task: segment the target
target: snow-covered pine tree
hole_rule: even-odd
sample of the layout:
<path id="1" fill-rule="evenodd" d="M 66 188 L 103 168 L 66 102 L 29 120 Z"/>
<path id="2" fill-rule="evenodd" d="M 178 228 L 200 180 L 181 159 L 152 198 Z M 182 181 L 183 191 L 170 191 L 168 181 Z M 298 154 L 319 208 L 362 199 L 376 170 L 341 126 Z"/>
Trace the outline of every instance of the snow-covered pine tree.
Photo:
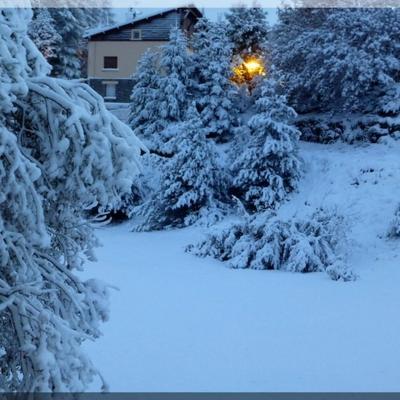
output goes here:
<path id="1" fill-rule="evenodd" d="M 217 156 L 214 142 L 207 140 L 204 127 L 200 117 L 194 106 L 190 106 L 188 113 L 187 121 L 171 126 L 175 133 L 168 145 L 173 155 L 160 164 L 160 187 L 156 189 L 149 201 L 137 208 L 133 214 L 140 215 L 145 219 L 138 230 L 159 230 L 174 227 L 184 227 L 192 224 L 201 218 L 205 218 L 208 224 L 215 222 L 219 217 L 223 208 L 222 203 L 225 199 L 224 181 L 222 169 L 217 163 Z"/>
<path id="2" fill-rule="evenodd" d="M 352 281 L 357 277 L 345 264 L 346 255 L 346 235 L 344 219 L 334 211 L 326 211 L 321 209 L 316 211 L 310 218 L 304 219 L 292 218 L 288 220 L 282 220 L 270 212 L 266 212 L 247 217 L 244 221 L 234 223 L 222 229 L 216 229 L 209 234 L 207 238 L 197 244 L 188 246 L 186 250 L 202 257 L 210 256 L 227 263 L 229 267 L 239 269 L 246 268 L 264 270 L 280 270 L 305 273 L 325 271 L 332 280 Z"/>
<path id="3" fill-rule="evenodd" d="M 0 182 L 0 354 L 0 386 L 2 391 L 31 391 L 82 392 L 98 372 L 80 348 L 84 340 L 97 338 L 101 334 L 100 323 L 107 318 L 107 286 L 94 280 L 83 281 L 73 270 L 81 267 L 83 260 L 93 258 L 92 250 L 96 242 L 91 226 L 85 218 L 84 209 L 95 206 L 110 208 L 130 189 L 137 167 L 140 145 L 127 127 L 107 112 L 101 98 L 86 85 L 46 77 L 50 68 L 28 37 L 27 29 L 32 13 L 26 8 L 0 10 Z"/>
<path id="4" fill-rule="evenodd" d="M 61 37 L 55 28 L 55 23 L 49 12 L 46 8 L 39 8 L 34 10 L 34 16 L 29 26 L 29 35 L 31 39 L 50 65 L 54 63 L 61 45 Z"/>
<path id="5" fill-rule="evenodd" d="M 187 38 L 180 28 L 174 27 L 171 30 L 168 44 L 162 46 L 160 61 L 161 76 L 159 82 L 159 89 L 157 95 L 157 99 L 160 109 L 160 114 L 163 118 L 166 126 L 170 123 L 179 122 L 184 120 L 188 108 L 189 100 L 189 91 L 191 83 L 190 71 L 191 67 L 191 58 L 188 49 Z"/>
<path id="6" fill-rule="evenodd" d="M 310 106 L 310 98 L 317 94 L 308 92 L 304 85 L 309 77 L 302 77 L 302 69 L 301 64 L 305 67 L 306 58 L 308 66 L 311 62 L 315 67 L 313 56 L 308 59 L 308 55 L 313 52 L 313 49 L 308 49 L 306 43 L 311 46 L 311 37 L 314 36 L 316 41 L 322 34 L 322 25 L 325 20 L 328 9 L 302 8 L 303 7 L 295 8 L 286 7 L 278 10 L 278 22 L 271 32 L 272 38 L 271 42 L 272 62 L 274 67 L 278 69 L 285 93 L 288 97 L 290 104 L 299 112 L 312 110 L 315 105 Z M 306 37 L 310 32 L 310 38 Z"/>
<path id="7" fill-rule="evenodd" d="M 133 76 L 133 88 L 130 100 L 130 107 L 129 124 L 134 131 L 136 135 L 142 139 L 151 140 L 153 134 L 159 131 L 164 127 L 159 118 L 159 110 L 157 98 L 158 87 L 160 76 L 160 72 L 157 64 L 159 58 L 159 54 L 148 50 L 140 59 L 135 73 Z"/>
<path id="8" fill-rule="evenodd" d="M 188 49 L 187 38 L 179 28 L 175 27 L 171 29 L 169 42 L 160 49 L 160 53 L 146 53 L 139 64 L 138 70 L 134 77 L 134 85 L 131 97 L 132 101 L 130 117 L 130 125 L 138 134 L 143 136 L 147 141 L 146 143 L 151 151 L 162 154 L 164 145 L 170 138 L 167 134 L 169 124 L 175 124 L 184 120 L 187 111 L 193 83 L 190 74 L 192 66 L 192 61 Z"/>
<path id="9" fill-rule="evenodd" d="M 49 10 L 55 22 L 55 27 L 57 31 L 61 36 L 62 40 L 61 45 L 57 54 L 57 58 L 54 60 L 52 74 L 52 76 L 70 79 L 76 79 L 81 77 L 81 62 L 79 56 L 79 45 L 82 39 L 84 32 L 87 27 L 86 22 L 82 17 L 82 13 L 80 9 L 70 8 L 55 8 Z"/>
<path id="10" fill-rule="evenodd" d="M 321 8 L 317 9 L 285 8 L 279 12 L 279 23 L 274 27 L 272 59 L 275 66 L 282 78 L 282 82 L 292 104 L 298 112 L 374 113 L 382 95 L 389 93 L 394 85 L 399 82 L 400 60 L 400 50 L 397 44 L 400 39 L 400 10 L 387 8 Z"/>
<path id="11" fill-rule="evenodd" d="M 253 4 L 253 7 L 232 7 L 226 15 L 227 25 L 227 33 L 234 47 L 234 53 L 242 57 L 246 57 L 247 55 L 262 54 L 266 51 L 266 43 L 269 30 L 269 26 L 266 13 L 258 4 Z"/>
<path id="12" fill-rule="evenodd" d="M 298 130 L 290 124 L 296 115 L 293 109 L 287 106 L 285 98 L 276 93 L 275 84 L 269 80 L 264 80 L 259 90 L 260 96 L 255 104 L 255 113 L 248 122 L 248 130 L 245 130 L 246 138 L 240 142 L 245 146 L 234 153 L 231 169 L 233 176 L 233 191 L 236 196 L 243 201 L 248 211 L 260 211 L 270 208 L 274 208 L 285 199 L 286 195 L 296 187 L 300 172 L 300 164 L 297 145 L 299 134 Z"/>
<path id="13" fill-rule="evenodd" d="M 225 25 L 218 23 L 213 23 L 202 17 L 196 24 L 195 31 L 192 37 L 191 43 L 193 51 L 194 75 L 196 82 L 196 101 L 199 112 L 207 131 L 207 136 L 216 138 L 220 141 L 226 140 L 232 133 L 232 129 L 235 125 L 237 118 L 235 114 L 235 106 L 234 102 L 237 95 L 237 90 L 230 80 L 231 74 L 232 50 L 232 46 L 226 34 L 226 30 Z"/>
<path id="14" fill-rule="evenodd" d="M 153 136 L 154 147 L 162 152 L 163 143 L 169 140 L 169 137 L 164 137 L 161 130 L 171 124 L 178 123 L 185 120 L 186 115 L 190 101 L 192 82 L 190 75 L 192 66 L 191 61 L 191 57 L 189 53 L 187 39 L 182 30 L 177 27 L 173 27 L 170 33 L 169 42 L 161 48 L 160 63 L 160 76 L 158 80 L 158 87 L 156 92 L 155 103 L 158 108 L 158 125 L 160 129 Z"/>
<path id="15" fill-rule="evenodd" d="M 86 23 L 85 29 L 86 33 L 92 28 L 97 28 L 100 26 L 110 26 L 114 24 L 113 10 L 110 7 L 112 3 L 108 0 L 87 0 L 85 3 L 86 7 L 80 11 L 83 13 L 83 18 Z M 80 77 L 83 78 L 87 77 L 87 71 L 88 67 L 87 63 L 88 59 L 88 40 L 86 37 L 82 36 L 78 44 L 78 56 L 80 60 Z"/>
<path id="16" fill-rule="evenodd" d="M 85 55 L 86 42 L 83 37 L 85 32 L 88 28 L 95 27 L 99 25 L 105 25 L 107 20 L 109 23 L 112 19 L 110 9 L 104 8 L 107 4 L 107 0 L 101 1 L 101 5 L 98 0 L 87 0 L 87 8 L 79 8 L 80 4 L 75 0 L 69 0 L 68 4 L 71 8 L 52 8 L 48 10 L 55 22 L 55 29 L 61 36 L 62 40 L 55 62 L 54 60 L 52 75 L 69 79 L 76 79 L 81 77 L 85 73 L 82 70 L 82 59 Z M 88 6 L 96 5 L 92 8 Z M 100 8 L 100 5 L 105 6 Z"/>
<path id="17" fill-rule="evenodd" d="M 87 7 L 83 9 L 86 15 L 88 28 L 100 26 L 108 26 L 114 24 L 114 18 L 112 9 L 109 7 L 112 7 L 112 3 L 108 0 L 89 0 L 85 3 Z M 131 19 L 135 18 L 132 13 Z"/>

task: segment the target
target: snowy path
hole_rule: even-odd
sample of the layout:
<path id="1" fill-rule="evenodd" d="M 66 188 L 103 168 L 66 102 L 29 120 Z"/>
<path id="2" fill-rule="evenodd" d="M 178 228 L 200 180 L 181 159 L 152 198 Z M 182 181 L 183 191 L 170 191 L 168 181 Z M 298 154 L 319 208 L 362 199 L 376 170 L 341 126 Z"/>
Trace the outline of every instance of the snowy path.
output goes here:
<path id="1" fill-rule="evenodd" d="M 332 148 L 304 145 L 303 153 L 309 169 L 301 190 L 290 203 L 283 207 L 282 212 L 301 212 L 305 203 L 317 206 L 320 202 L 337 205 L 352 219 L 354 248 L 350 258 L 361 279 L 351 283 L 332 282 L 322 273 L 304 275 L 279 272 L 229 270 L 216 261 L 198 259 L 183 252 L 184 246 L 202 234 L 200 229 L 155 233 L 130 233 L 128 225 L 103 228 L 97 232 L 105 246 L 98 251 L 99 263 L 88 266 L 86 273 L 118 286 L 121 290 L 112 294 L 111 320 L 104 326 L 104 337 L 86 348 L 114 391 L 400 391 L 400 266 L 397 256 L 400 245 L 376 237 L 383 233 L 400 193 L 393 183 L 400 175 L 396 170 L 398 153 L 380 146 L 359 149 L 351 154 L 339 147 L 336 155 L 331 153 Z M 354 177 L 363 166 L 374 168 L 374 172 L 367 173 L 360 184 L 354 186 Z M 375 182 L 375 174 L 380 174 L 379 184 Z"/>

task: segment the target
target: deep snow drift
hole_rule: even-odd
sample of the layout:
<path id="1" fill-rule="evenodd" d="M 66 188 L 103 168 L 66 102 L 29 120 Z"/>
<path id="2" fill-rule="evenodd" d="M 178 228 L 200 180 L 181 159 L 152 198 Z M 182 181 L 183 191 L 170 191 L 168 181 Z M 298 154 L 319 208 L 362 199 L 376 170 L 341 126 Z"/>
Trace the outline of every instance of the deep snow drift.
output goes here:
<path id="1" fill-rule="evenodd" d="M 88 266 L 85 274 L 102 279 L 121 289 L 112 294 L 111 320 L 104 326 L 104 337 L 87 347 L 90 355 L 114 391 L 400 391 L 400 348 L 399 343 L 400 321 L 400 267 L 398 257 L 400 242 L 385 239 L 385 235 L 400 197 L 400 175 L 399 142 L 376 145 L 354 146 L 341 144 L 323 145 L 302 143 L 300 155 L 304 158 L 306 170 L 298 193 L 293 194 L 280 210 L 281 215 L 308 214 L 321 205 L 335 207 L 349 220 L 349 264 L 359 277 L 354 283 L 333 282 L 324 273 L 296 274 L 275 271 L 231 270 L 218 261 L 197 258 L 184 252 L 184 246 L 201 238 L 205 229 L 200 227 L 165 232 L 145 233 L 131 233 L 128 224 L 102 228 L 97 231 L 105 247 L 98 250 L 99 262 Z"/>

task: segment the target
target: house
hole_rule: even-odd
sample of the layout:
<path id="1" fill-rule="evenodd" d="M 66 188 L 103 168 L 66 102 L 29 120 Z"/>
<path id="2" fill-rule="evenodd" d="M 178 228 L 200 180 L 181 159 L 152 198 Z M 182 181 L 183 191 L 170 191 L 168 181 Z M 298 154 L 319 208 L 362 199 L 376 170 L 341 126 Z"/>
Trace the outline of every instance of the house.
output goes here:
<path id="1" fill-rule="evenodd" d="M 189 7 L 171 8 L 145 15 L 141 15 L 132 21 L 123 24 L 111 26 L 89 31 L 85 36 L 88 41 L 88 82 L 91 87 L 104 97 L 106 102 L 128 102 L 132 89 L 132 81 L 131 76 L 135 72 L 138 61 L 145 51 L 152 48 L 156 48 L 168 41 L 171 28 L 178 25 L 190 35 L 195 24 L 202 14 L 196 7 Z"/>

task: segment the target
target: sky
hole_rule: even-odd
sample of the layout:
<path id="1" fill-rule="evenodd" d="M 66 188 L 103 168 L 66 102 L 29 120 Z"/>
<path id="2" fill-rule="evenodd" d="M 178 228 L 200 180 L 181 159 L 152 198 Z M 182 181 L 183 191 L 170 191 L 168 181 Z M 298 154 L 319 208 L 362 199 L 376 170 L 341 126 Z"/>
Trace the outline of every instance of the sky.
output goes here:
<path id="1" fill-rule="evenodd" d="M 219 18 L 223 18 L 224 13 L 229 9 L 227 8 L 203 8 L 205 9 L 200 9 L 206 17 L 216 22 Z M 128 9 L 124 8 L 115 8 L 114 10 L 115 18 L 117 23 L 126 21 L 129 16 Z M 276 8 L 266 8 L 268 15 L 268 19 L 271 25 L 272 25 L 276 22 L 277 16 L 276 12 Z M 157 11 L 156 7 L 152 9 L 150 8 L 138 8 L 137 10 L 147 14 L 148 12 Z"/>
<path id="2" fill-rule="evenodd" d="M 162 8 L 177 7 L 190 4 L 195 4 L 198 8 L 215 9 L 219 9 L 228 8 L 234 6 L 253 6 L 255 2 L 263 8 L 276 8 L 281 6 L 284 4 L 292 4 L 293 0 L 110 0 L 114 7 L 119 8 L 127 8 L 131 7 L 138 8 Z M 310 1 L 318 1 L 316 0 L 307 0 Z"/>

